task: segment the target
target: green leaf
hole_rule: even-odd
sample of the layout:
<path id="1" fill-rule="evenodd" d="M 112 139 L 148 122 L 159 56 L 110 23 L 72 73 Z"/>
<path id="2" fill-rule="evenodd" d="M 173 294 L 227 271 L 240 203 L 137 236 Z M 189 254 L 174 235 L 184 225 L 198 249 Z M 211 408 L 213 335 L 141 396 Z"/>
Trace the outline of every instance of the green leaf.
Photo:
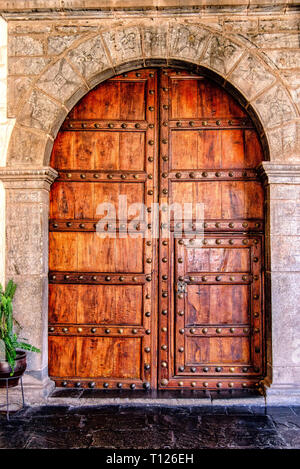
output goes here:
<path id="1" fill-rule="evenodd" d="M 34 352 L 39 353 L 41 352 L 40 349 L 37 348 L 33 346 L 23 342 L 17 342 L 16 344 L 16 348 L 20 349 Z"/>

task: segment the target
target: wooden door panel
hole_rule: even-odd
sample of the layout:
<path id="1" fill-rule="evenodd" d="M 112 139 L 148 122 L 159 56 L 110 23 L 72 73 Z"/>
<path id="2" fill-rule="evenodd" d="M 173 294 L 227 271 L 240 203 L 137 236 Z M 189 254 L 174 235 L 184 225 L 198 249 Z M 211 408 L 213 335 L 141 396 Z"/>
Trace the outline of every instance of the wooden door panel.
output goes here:
<path id="1" fill-rule="evenodd" d="M 176 170 L 210 168 L 221 168 L 221 133 L 214 130 L 209 131 L 181 130 L 173 130 L 171 133 L 171 152 L 172 158 L 169 166 L 174 170 Z"/>
<path id="2" fill-rule="evenodd" d="M 103 324 L 136 325 L 142 325 L 143 304 L 142 303 L 142 285 L 126 285 L 122 286 L 114 285 L 88 285 L 51 284 L 49 290 L 49 305 L 50 307 L 49 322 L 53 324 Z"/>
<path id="3" fill-rule="evenodd" d="M 157 72 L 146 69 L 140 72 L 131 72 L 114 78 L 98 86 L 84 97 L 69 114 L 60 131 L 54 145 L 51 160 L 59 175 L 51 190 L 50 201 L 49 268 L 49 315 L 50 353 L 50 373 L 58 386 L 144 388 L 156 385 L 156 318 L 155 281 L 156 242 L 149 237 L 151 227 L 144 218 L 146 213 L 131 208 L 131 204 L 144 204 L 149 208 L 156 197 L 157 191 Z M 122 211 L 118 204 L 120 196 L 127 199 L 128 213 Z M 101 211 L 101 203 L 113 206 L 116 213 Z M 65 341 L 72 345 L 72 353 L 64 350 Z M 71 369 L 66 364 L 71 355 L 75 357 Z M 105 232 L 97 234 L 103 223 Z"/>
<path id="4" fill-rule="evenodd" d="M 171 181 L 171 203 L 181 203 L 182 200 L 187 203 L 192 203 L 196 200 L 200 203 L 204 204 L 204 216 L 205 220 L 212 219 L 221 219 L 233 221 L 239 219 L 249 219 L 253 218 L 263 220 L 263 189 L 260 183 L 255 181 L 229 181 L 217 182 L 212 180 L 211 182 L 194 182 L 184 181 L 180 182 L 176 181 Z M 196 207 L 194 203 L 193 210 L 193 217 L 196 217 Z"/>
<path id="5" fill-rule="evenodd" d="M 130 80 L 126 81 L 120 77 L 106 82 L 96 87 L 85 96 L 79 102 L 69 114 L 70 119 L 77 119 L 79 120 L 92 119 L 107 120 L 105 119 L 118 120 L 146 120 L 145 103 L 145 98 L 146 80 L 143 79 L 134 81 Z"/>
<path id="6" fill-rule="evenodd" d="M 144 171 L 145 167 L 145 134 L 143 131 L 135 132 L 128 131 L 122 132 L 108 130 L 102 131 L 95 131 L 91 130 L 85 131 L 78 130 L 74 131 L 63 130 L 58 136 L 55 142 L 53 151 L 54 165 L 62 170 L 96 170 L 100 169 L 103 171 L 124 170 L 129 171 Z"/>
<path id="7" fill-rule="evenodd" d="M 186 254 L 189 272 L 189 273 L 198 272 L 249 272 L 250 268 L 250 252 L 249 248 L 235 248 L 231 246 L 229 247 L 208 247 L 210 248 L 201 247 L 201 249 L 193 247 L 186 248 Z"/>
<path id="8" fill-rule="evenodd" d="M 100 238 L 97 233 L 88 233 L 84 232 L 80 233 L 72 232 L 60 232 L 56 233 L 50 233 L 49 242 L 50 255 L 49 262 L 49 270 L 95 272 L 118 272 L 143 273 L 143 248 L 144 242 L 142 238 L 135 238 L 128 237 L 124 239 L 116 238 Z"/>
<path id="9" fill-rule="evenodd" d="M 243 110 L 229 94 L 225 93 L 218 85 L 203 77 L 198 77 L 192 78 L 188 76 L 183 72 L 180 78 L 171 72 L 169 82 L 171 109 L 169 119 L 176 119 L 206 118 L 211 117 L 216 119 L 221 118 L 246 117 Z"/>
<path id="10" fill-rule="evenodd" d="M 186 366 L 216 366 L 233 364 L 238 365 L 242 365 L 249 364 L 250 355 L 249 354 L 249 339 L 242 337 L 212 337 L 208 338 L 194 337 L 186 337 Z"/>
<path id="11" fill-rule="evenodd" d="M 192 203 L 196 200 L 203 205 L 205 219 L 221 219 L 222 212 L 221 211 L 221 186 L 219 182 L 209 184 L 198 182 L 179 182 L 175 181 L 170 183 L 170 202 L 171 204 L 183 202 L 193 204 L 192 213 L 193 217 L 196 217 L 196 206 Z"/>
<path id="12" fill-rule="evenodd" d="M 168 213 L 161 212 L 160 264 L 159 383 L 160 388 L 193 388 L 208 389 L 253 387 L 264 373 L 263 353 L 263 218 L 263 186 L 257 176 L 256 167 L 262 160 L 262 150 L 255 130 L 250 119 L 236 102 L 217 85 L 210 81 L 181 71 L 165 70 L 161 76 L 161 116 L 160 125 L 161 137 L 160 156 L 160 201 L 179 204 L 183 202 L 193 204 L 191 219 L 185 221 L 188 228 L 180 234 L 180 224 L 171 220 L 172 237 L 168 239 L 162 230 L 168 222 Z M 204 205 L 204 219 L 197 219 L 196 203 Z"/>
<path id="13" fill-rule="evenodd" d="M 98 219 L 107 214 L 101 210 L 101 204 L 109 203 L 113 205 L 117 216 L 117 221 L 119 218 L 119 197 L 124 195 L 127 199 L 127 204 L 142 203 L 144 199 L 144 185 L 141 183 L 112 184 L 103 182 L 84 184 L 80 182 L 74 182 L 58 181 L 53 184 L 51 192 L 50 217 L 54 219 L 74 219 L 78 220 L 85 219 Z M 127 218 L 131 219 L 136 216 L 133 214 Z"/>
<path id="14" fill-rule="evenodd" d="M 186 313 L 185 318 L 185 327 L 194 326 L 192 325 L 201 326 L 219 324 L 219 325 L 232 324 L 247 324 L 249 320 L 249 289 L 248 285 L 196 285 L 188 285 L 187 292 L 185 309 Z"/>
<path id="15" fill-rule="evenodd" d="M 77 338 L 76 345 L 76 376 L 83 378 L 87 376 L 90 378 L 96 378 L 100 376 L 104 378 L 125 379 L 142 380 L 140 363 L 141 349 L 141 338 L 113 338 L 109 337 L 85 338 Z"/>
<path id="16" fill-rule="evenodd" d="M 76 370 L 75 366 L 76 364 L 76 337 L 69 337 L 49 336 L 49 356 L 52 358 L 49 362 L 49 375 L 61 378 L 71 377 L 75 376 Z"/>

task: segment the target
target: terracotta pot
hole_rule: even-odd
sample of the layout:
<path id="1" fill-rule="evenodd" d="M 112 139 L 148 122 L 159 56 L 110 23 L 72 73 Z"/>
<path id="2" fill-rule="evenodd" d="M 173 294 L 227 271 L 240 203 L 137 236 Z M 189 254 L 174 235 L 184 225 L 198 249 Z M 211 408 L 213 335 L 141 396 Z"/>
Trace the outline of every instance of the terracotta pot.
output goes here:
<path id="1" fill-rule="evenodd" d="M 17 355 L 16 360 L 14 374 L 10 376 L 11 371 L 11 367 L 7 361 L 0 361 L 0 388 L 6 388 L 6 379 L 3 378 L 8 378 L 8 387 L 14 387 L 18 385 L 20 377 L 22 376 L 26 369 L 27 364 L 26 363 L 26 353 L 22 351 L 17 351 Z"/>

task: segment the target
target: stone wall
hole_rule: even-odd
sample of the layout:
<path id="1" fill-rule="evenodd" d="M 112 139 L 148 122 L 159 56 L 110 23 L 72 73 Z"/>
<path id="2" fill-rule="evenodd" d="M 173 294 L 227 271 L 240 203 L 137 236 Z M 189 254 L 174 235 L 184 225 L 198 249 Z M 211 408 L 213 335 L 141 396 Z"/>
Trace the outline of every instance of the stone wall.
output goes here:
<path id="1" fill-rule="evenodd" d="M 277 393 L 288 390 L 300 396 L 300 333 L 299 310 L 300 258 L 300 219 L 299 214 L 300 192 L 300 55 L 299 41 L 300 16 L 293 1 L 262 1 L 240 0 L 191 2 L 157 1 L 143 2 L 144 8 L 133 9 L 140 2 L 96 2 L 89 0 L 8 2 L 0 0 L 0 10 L 7 22 L 8 36 L 8 72 L 6 129 L 15 124 L 0 172 L 0 177 L 6 188 L 6 276 L 15 278 L 19 285 L 16 301 L 16 313 L 21 315 L 27 332 L 43 350 L 42 356 L 33 356 L 29 363 L 30 373 L 42 381 L 47 374 L 47 310 L 48 190 L 56 173 L 47 167 L 54 138 L 67 113 L 79 99 L 98 83 L 123 71 L 148 66 L 174 66 L 185 67 L 199 73 L 204 72 L 216 80 L 237 98 L 253 118 L 264 145 L 266 163 L 259 169 L 266 185 L 267 233 L 266 281 L 267 301 L 268 382 Z"/>

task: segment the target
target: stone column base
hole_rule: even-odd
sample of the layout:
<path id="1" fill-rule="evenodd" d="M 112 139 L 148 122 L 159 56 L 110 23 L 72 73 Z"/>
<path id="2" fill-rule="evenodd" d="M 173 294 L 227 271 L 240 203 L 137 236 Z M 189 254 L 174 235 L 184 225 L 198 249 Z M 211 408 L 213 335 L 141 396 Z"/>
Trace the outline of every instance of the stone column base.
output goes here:
<path id="1" fill-rule="evenodd" d="M 23 376 L 23 384 L 25 405 L 33 406 L 44 405 L 47 403 L 47 399 L 49 395 L 53 390 L 55 386 L 55 382 L 51 381 L 49 377 L 46 377 L 42 380 L 36 378 L 30 375 L 25 373 Z M 9 407 L 11 412 L 18 409 L 22 406 L 22 399 L 21 384 L 19 380 L 19 385 L 8 390 Z M 2 388 L 0 391 L 0 405 L 6 405 L 6 388 Z"/>
<path id="2" fill-rule="evenodd" d="M 300 405 L 300 386 L 295 385 L 293 384 L 289 385 L 285 384 L 283 385 L 273 385 L 270 387 L 265 388 L 266 398 L 266 402 L 267 406 L 274 405 L 280 405 L 284 406 L 293 405 Z"/>

